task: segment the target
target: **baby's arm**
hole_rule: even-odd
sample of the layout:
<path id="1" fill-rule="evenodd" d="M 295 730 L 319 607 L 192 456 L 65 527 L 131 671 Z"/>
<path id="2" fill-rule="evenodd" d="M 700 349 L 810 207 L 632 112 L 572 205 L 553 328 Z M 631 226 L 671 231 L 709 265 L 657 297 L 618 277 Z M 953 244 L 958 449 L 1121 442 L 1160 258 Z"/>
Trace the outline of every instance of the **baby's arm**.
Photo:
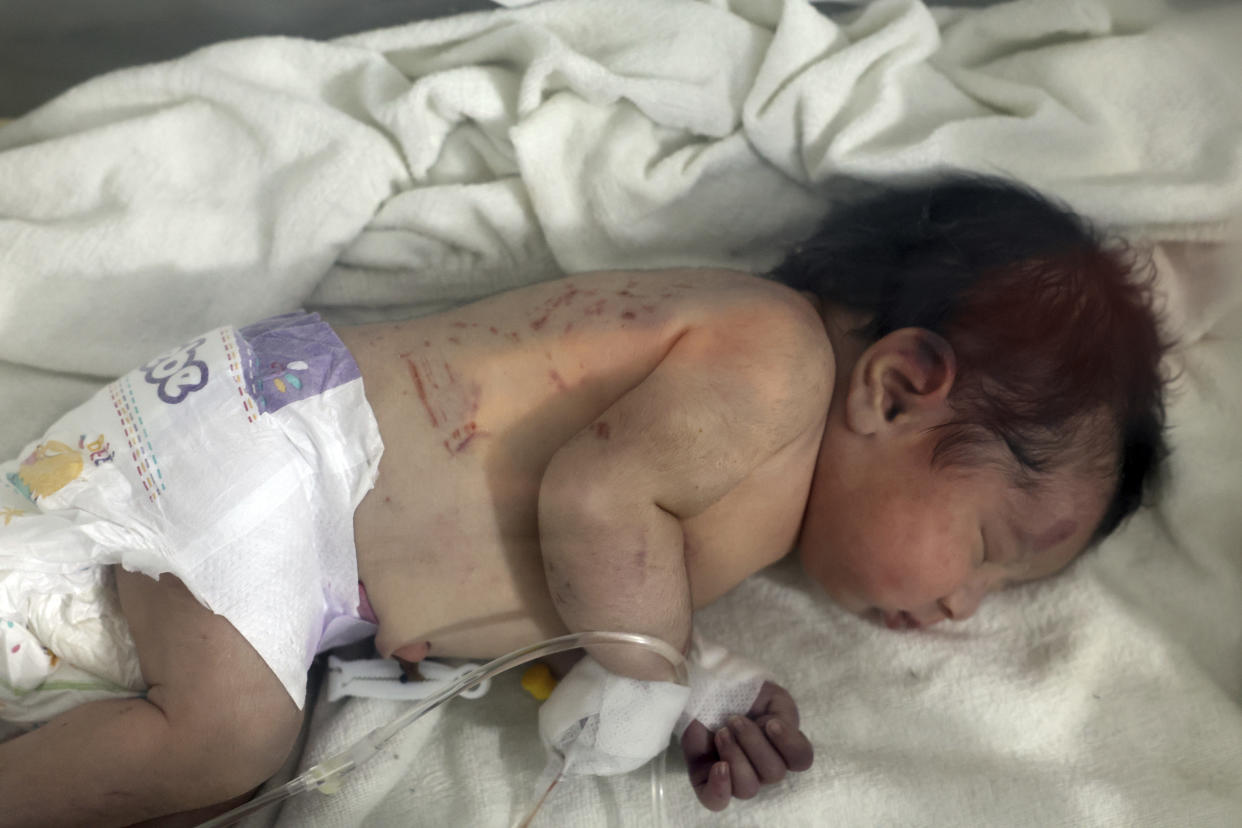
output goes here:
<path id="1" fill-rule="evenodd" d="M 564 622 L 573 631 L 600 629 L 645 633 L 663 639 L 684 652 L 689 640 L 692 606 L 681 522 L 705 510 L 822 416 L 821 403 L 806 404 L 807 390 L 823 384 L 824 378 L 806 377 L 799 355 L 806 318 L 796 309 L 777 302 L 757 303 L 745 312 L 681 332 L 657 367 L 554 455 L 545 473 L 539 496 L 539 522 L 543 559 L 551 597 Z M 631 677 L 668 679 L 669 675 L 660 658 L 631 649 L 610 648 L 591 653 L 610 671 Z"/>

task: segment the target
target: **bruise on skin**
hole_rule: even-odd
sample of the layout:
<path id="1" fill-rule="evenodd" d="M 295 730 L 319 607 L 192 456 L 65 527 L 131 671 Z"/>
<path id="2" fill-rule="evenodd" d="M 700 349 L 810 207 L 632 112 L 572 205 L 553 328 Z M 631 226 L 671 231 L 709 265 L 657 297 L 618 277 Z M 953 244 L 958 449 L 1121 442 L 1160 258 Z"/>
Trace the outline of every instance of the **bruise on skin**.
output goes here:
<path id="1" fill-rule="evenodd" d="M 589 316 L 596 316 L 602 314 L 606 306 L 607 300 L 605 299 L 600 299 L 595 302 L 584 309 L 584 315 Z"/>
<path id="2" fill-rule="evenodd" d="M 627 320 L 631 320 L 636 318 L 636 314 L 632 311 L 626 310 L 620 314 L 620 318 Z"/>
<path id="3" fill-rule="evenodd" d="M 481 388 L 478 383 L 463 381 L 455 371 L 449 361 L 434 363 L 427 357 L 416 358 L 409 353 L 399 355 L 404 361 L 421 403 L 434 430 L 442 427 L 447 431 L 453 422 L 460 423 L 443 442 L 450 455 L 464 450 L 475 437 L 487 436 L 488 432 L 479 428 L 475 420 L 481 400 Z"/>
<path id="4" fill-rule="evenodd" d="M 555 385 L 560 391 L 566 391 L 570 388 L 559 373 L 554 369 L 549 369 L 549 378 L 553 385 Z"/>
<path id="5" fill-rule="evenodd" d="M 562 307 L 570 307 L 578 296 L 591 297 L 598 295 L 598 289 L 580 289 L 571 284 L 566 284 L 563 292 L 544 301 L 541 305 L 536 307 L 531 313 L 540 314 L 529 322 L 531 329 L 537 331 L 543 328 L 555 312 Z"/>
<path id="6" fill-rule="evenodd" d="M 578 296 L 593 297 L 598 295 L 599 290 L 595 288 L 580 289 L 572 284 L 566 284 L 564 293 L 546 300 L 544 304 L 545 309 L 553 310 L 563 305 L 567 306 L 573 303 L 574 299 Z"/>
<path id="7" fill-rule="evenodd" d="M 573 590 L 568 580 L 566 580 L 563 585 L 558 585 L 549 583 L 549 589 L 555 605 L 560 606 L 565 606 L 571 603 L 574 598 Z"/>
<path id="8" fill-rule="evenodd" d="M 479 429 L 476 422 L 471 420 L 462 427 L 453 431 L 451 437 L 443 441 L 444 446 L 451 456 L 461 453 L 476 437 L 485 437 L 490 435 L 487 431 Z"/>
<path id="9" fill-rule="evenodd" d="M 1071 518 L 1063 518 L 1047 530 L 1033 538 L 1034 551 L 1041 552 L 1062 542 L 1071 537 L 1077 528 L 1077 522 Z"/>
<path id="10" fill-rule="evenodd" d="M 545 560 L 545 579 L 554 602 L 557 606 L 566 604 L 574 597 L 571 582 L 568 576 L 562 576 L 560 567 L 555 561 Z"/>
<path id="11" fill-rule="evenodd" d="M 641 580 L 645 580 L 647 572 L 647 564 L 648 552 L 646 544 L 644 542 L 634 553 L 633 565 L 639 574 Z"/>
<path id="12" fill-rule="evenodd" d="M 415 363 L 407 356 L 403 355 L 407 364 L 409 372 L 415 385 L 418 395 L 423 406 L 427 412 L 433 428 L 437 427 L 439 423 L 438 419 L 429 402 L 421 376 Z"/>

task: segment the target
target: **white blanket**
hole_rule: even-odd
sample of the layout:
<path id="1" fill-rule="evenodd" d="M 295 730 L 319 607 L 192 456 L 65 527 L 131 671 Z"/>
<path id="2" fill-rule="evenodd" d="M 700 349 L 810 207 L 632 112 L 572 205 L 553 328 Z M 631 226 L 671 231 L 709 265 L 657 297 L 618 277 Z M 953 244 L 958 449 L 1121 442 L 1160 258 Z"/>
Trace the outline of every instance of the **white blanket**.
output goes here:
<path id="1" fill-rule="evenodd" d="M 101 383 L 190 333 L 309 305 L 338 322 L 422 313 L 566 271 L 696 264 L 762 270 L 811 226 L 836 175 L 885 175 L 946 165 L 1010 174 L 1056 195 L 1110 227 L 1148 240 L 1219 241 L 1242 204 L 1242 93 L 1231 52 L 1242 33 L 1242 10 L 1232 5 L 1196 18 L 1133 0 L 1019 0 L 987 9 L 931 12 L 916 0 L 881 0 L 831 19 L 800 0 L 552 0 L 527 8 L 446 19 L 323 43 L 267 38 L 218 45 L 173 62 L 119 72 L 87 83 L 0 131 L 0 441 L 7 457 Z M 1156 506 L 1057 581 L 1004 594 L 969 622 L 911 635 L 874 629 L 833 609 L 787 562 L 759 575 L 701 615 L 705 634 L 767 663 L 799 699 L 819 756 L 813 769 L 711 820 L 692 798 L 674 758 L 665 781 L 672 824 L 1166 824 L 1235 825 L 1242 817 L 1242 513 L 1242 443 L 1232 419 L 1242 406 L 1239 274 L 1194 260 L 1208 244 L 1168 246 L 1160 283 L 1187 346 L 1178 352 L 1171 483 Z M 529 802 L 542 760 L 531 701 L 512 679 L 478 702 L 457 702 L 412 729 L 335 795 L 290 801 L 278 816 L 285 825 L 504 824 Z M 559 789 L 544 808 L 548 824 L 600 825 L 612 808 L 648 825 L 649 781 L 644 774 Z M 397 715 L 395 702 L 317 704 L 302 762 L 311 763 Z"/>

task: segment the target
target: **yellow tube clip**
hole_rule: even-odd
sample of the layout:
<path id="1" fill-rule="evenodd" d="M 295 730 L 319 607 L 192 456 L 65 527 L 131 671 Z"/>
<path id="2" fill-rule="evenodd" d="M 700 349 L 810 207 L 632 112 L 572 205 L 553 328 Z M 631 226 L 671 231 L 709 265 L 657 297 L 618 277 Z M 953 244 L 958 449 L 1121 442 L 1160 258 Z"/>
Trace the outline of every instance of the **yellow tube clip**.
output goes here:
<path id="1" fill-rule="evenodd" d="M 522 688 L 539 701 L 543 701 L 547 699 L 555 688 L 558 682 L 544 662 L 537 662 L 525 671 L 520 682 Z"/>

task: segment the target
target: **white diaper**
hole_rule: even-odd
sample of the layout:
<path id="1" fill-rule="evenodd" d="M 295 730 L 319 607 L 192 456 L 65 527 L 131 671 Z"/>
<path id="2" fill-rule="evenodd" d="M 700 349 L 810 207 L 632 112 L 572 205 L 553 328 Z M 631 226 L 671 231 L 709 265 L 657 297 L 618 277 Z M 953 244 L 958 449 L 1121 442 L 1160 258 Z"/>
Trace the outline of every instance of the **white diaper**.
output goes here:
<path id="1" fill-rule="evenodd" d="M 231 621 L 271 668 L 300 708 L 304 700 L 307 671 L 316 652 L 375 633 L 358 615 L 359 591 L 352 522 L 354 509 L 374 483 L 383 446 L 354 361 L 332 330 L 314 315 L 290 314 L 241 329 L 221 328 L 197 338 L 115 381 L 59 420 L 18 458 L 0 468 L 0 720 L 37 721 L 90 698 L 48 703 L 72 684 L 95 694 L 130 693 L 143 689 L 127 627 L 118 610 L 107 564 L 154 576 L 169 572 L 182 580 L 202 604 Z"/>

